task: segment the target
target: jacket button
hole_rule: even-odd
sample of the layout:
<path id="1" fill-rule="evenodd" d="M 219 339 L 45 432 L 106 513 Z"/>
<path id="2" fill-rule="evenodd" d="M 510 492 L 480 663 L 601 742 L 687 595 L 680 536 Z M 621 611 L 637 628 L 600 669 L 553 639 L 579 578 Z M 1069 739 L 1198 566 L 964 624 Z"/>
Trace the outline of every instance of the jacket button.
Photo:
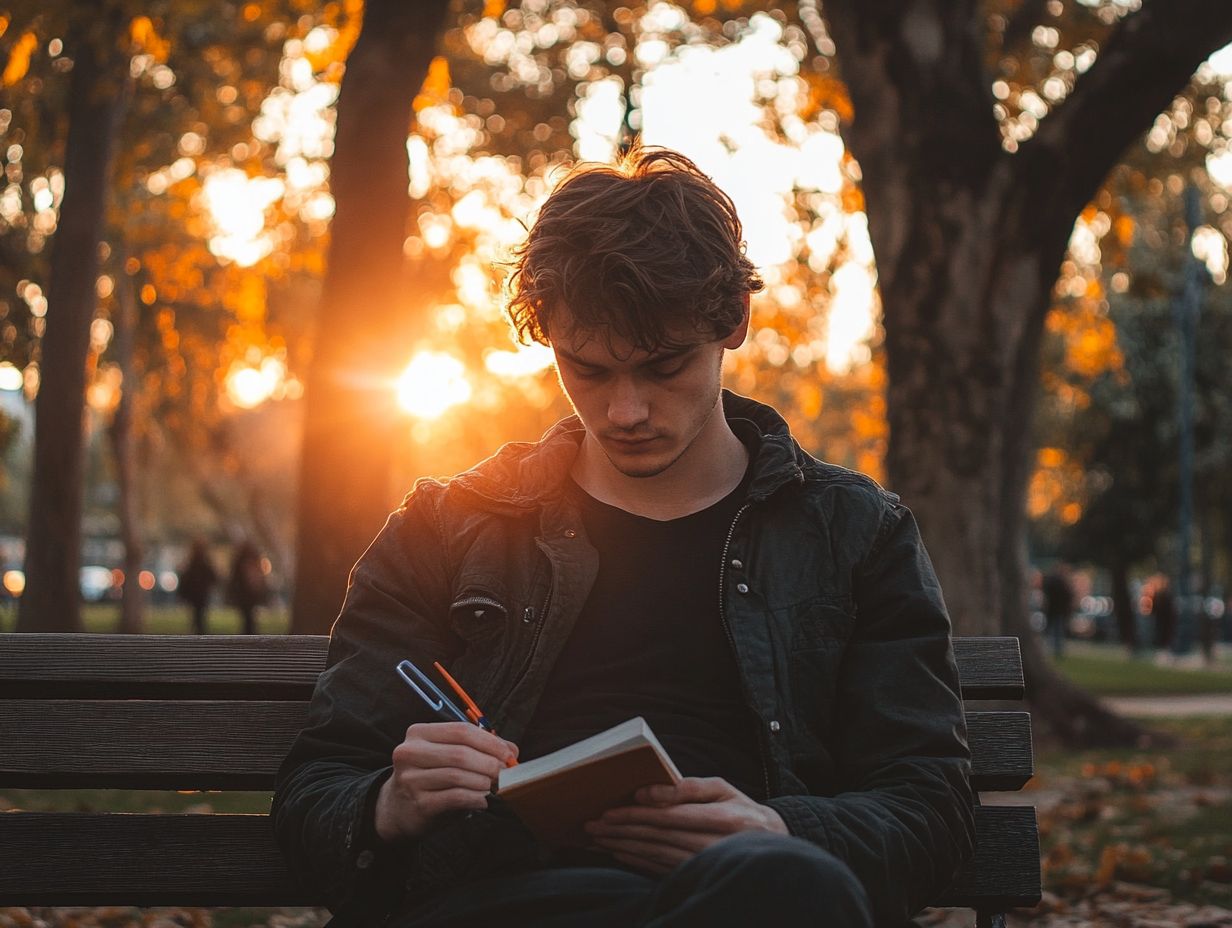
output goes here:
<path id="1" fill-rule="evenodd" d="M 568 529 L 564 531 L 565 537 L 571 539 L 576 537 L 576 531 L 572 529 Z"/>
<path id="2" fill-rule="evenodd" d="M 769 724 L 770 731 L 775 733 L 779 732 L 781 727 L 779 722 L 776 720 L 772 720 Z"/>
<path id="3" fill-rule="evenodd" d="M 738 570 L 743 568 L 743 562 L 739 559 L 733 559 L 729 562 L 731 567 Z"/>
<path id="4" fill-rule="evenodd" d="M 372 850 L 364 850 L 356 858 L 355 866 L 359 869 L 366 869 L 372 864 L 374 857 Z"/>
<path id="5" fill-rule="evenodd" d="M 748 585 L 742 582 L 737 584 L 736 588 L 739 593 L 744 594 L 748 593 L 749 589 Z"/>

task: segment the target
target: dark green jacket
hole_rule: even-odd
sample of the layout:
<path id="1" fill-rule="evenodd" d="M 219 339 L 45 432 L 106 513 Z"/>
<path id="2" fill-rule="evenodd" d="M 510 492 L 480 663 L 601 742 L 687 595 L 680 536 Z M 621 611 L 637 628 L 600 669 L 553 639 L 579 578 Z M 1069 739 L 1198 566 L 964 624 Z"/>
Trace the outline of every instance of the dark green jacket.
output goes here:
<path id="1" fill-rule="evenodd" d="M 781 814 L 791 832 L 823 846 L 848 863 L 870 893 L 878 924 L 900 924 L 943 891 L 974 845 L 969 756 L 948 618 L 937 581 L 909 510 L 870 478 L 811 458 L 792 439 L 782 418 L 768 406 L 725 392 L 724 410 L 735 431 L 753 450 L 749 495 L 730 528 L 721 570 L 722 616 L 739 668 L 746 701 L 759 720 L 766 803 Z M 598 557 L 563 489 L 584 428 L 574 417 L 557 424 L 537 443 L 515 443 L 450 481 L 420 480 L 356 565 L 306 724 L 279 772 L 273 809 L 277 837 L 293 870 L 304 883 L 322 890 L 339 924 L 380 925 L 382 914 L 432 891 L 516 861 L 532 864 L 545 853 L 496 800 L 486 812 L 451 815 L 418 840 L 386 846 L 376 837 L 372 823 L 376 792 L 390 772 L 391 753 L 411 723 L 433 720 L 393 670 L 405 656 L 426 667 L 439 658 L 485 710 L 502 736 L 516 742 L 531 719 L 544 684 L 594 581 Z"/>

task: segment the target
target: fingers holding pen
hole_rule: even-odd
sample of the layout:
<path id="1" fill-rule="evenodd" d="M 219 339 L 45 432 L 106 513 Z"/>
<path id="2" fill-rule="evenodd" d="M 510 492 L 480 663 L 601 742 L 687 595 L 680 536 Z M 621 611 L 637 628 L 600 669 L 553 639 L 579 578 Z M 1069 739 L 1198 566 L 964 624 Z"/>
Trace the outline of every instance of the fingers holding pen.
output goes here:
<path id="1" fill-rule="evenodd" d="M 509 759 L 517 757 L 517 746 L 468 723 L 441 723 L 414 724 L 408 728 L 404 740 L 392 750 L 393 774 L 381 788 L 376 813 L 378 835 L 387 840 L 419 833 L 434 819 L 445 812 L 461 810 L 480 810 L 486 808 L 488 794 L 499 783 L 499 773 Z"/>
<path id="2" fill-rule="evenodd" d="M 509 759 L 516 760 L 518 755 L 517 745 L 477 726 L 469 723 L 455 722 L 416 723 L 408 728 L 404 743 L 418 741 L 444 745 L 461 745 L 491 756 L 503 764 Z"/>
<path id="3" fill-rule="evenodd" d="M 494 783 L 508 760 L 517 756 L 517 746 L 467 723 L 430 723 L 409 726 L 405 740 L 394 751 L 394 767 L 400 767 L 399 761 L 409 767 L 420 769 L 453 768 L 484 774 Z"/>

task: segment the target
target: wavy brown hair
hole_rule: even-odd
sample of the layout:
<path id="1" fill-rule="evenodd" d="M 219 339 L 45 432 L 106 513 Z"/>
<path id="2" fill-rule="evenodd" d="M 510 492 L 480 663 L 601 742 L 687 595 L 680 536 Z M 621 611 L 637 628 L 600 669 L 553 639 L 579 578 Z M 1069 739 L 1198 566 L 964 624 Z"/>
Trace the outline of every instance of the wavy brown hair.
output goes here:
<path id="1" fill-rule="evenodd" d="M 668 331 L 682 326 L 717 339 L 730 334 L 742 321 L 746 294 L 761 290 L 764 284 L 743 252 L 742 228 L 733 203 L 689 158 L 667 149 L 635 145 L 613 165 L 585 162 L 576 166 L 546 200 L 524 244 L 515 250 L 507 311 L 519 342 L 549 344 L 553 327 L 620 336 L 646 352 L 681 346 Z"/>

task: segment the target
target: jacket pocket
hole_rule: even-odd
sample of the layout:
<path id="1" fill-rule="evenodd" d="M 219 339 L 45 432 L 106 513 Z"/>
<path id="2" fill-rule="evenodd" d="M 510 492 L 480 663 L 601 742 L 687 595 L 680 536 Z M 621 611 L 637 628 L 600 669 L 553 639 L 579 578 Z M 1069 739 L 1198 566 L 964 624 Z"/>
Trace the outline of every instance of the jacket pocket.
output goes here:
<path id="1" fill-rule="evenodd" d="M 829 650 L 843 645 L 851 636 L 854 618 L 849 612 L 830 600 L 818 598 L 794 605 L 786 610 L 791 630 L 791 653 L 820 649 Z"/>
<path id="2" fill-rule="evenodd" d="M 508 615 L 508 609 L 494 593 L 482 590 L 467 590 L 457 595 L 449 608 L 449 625 L 452 631 L 466 642 L 473 643 L 498 636 L 503 632 Z"/>
<path id="3" fill-rule="evenodd" d="M 797 720 L 797 749 L 810 754 L 818 742 L 827 743 L 834 721 L 841 663 L 846 644 L 851 635 L 854 619 L 847 611 L 830 601 L 818 598 L 794 605 L 785 610 L 791 631 L 788 659 L 793 719 Z"/>

